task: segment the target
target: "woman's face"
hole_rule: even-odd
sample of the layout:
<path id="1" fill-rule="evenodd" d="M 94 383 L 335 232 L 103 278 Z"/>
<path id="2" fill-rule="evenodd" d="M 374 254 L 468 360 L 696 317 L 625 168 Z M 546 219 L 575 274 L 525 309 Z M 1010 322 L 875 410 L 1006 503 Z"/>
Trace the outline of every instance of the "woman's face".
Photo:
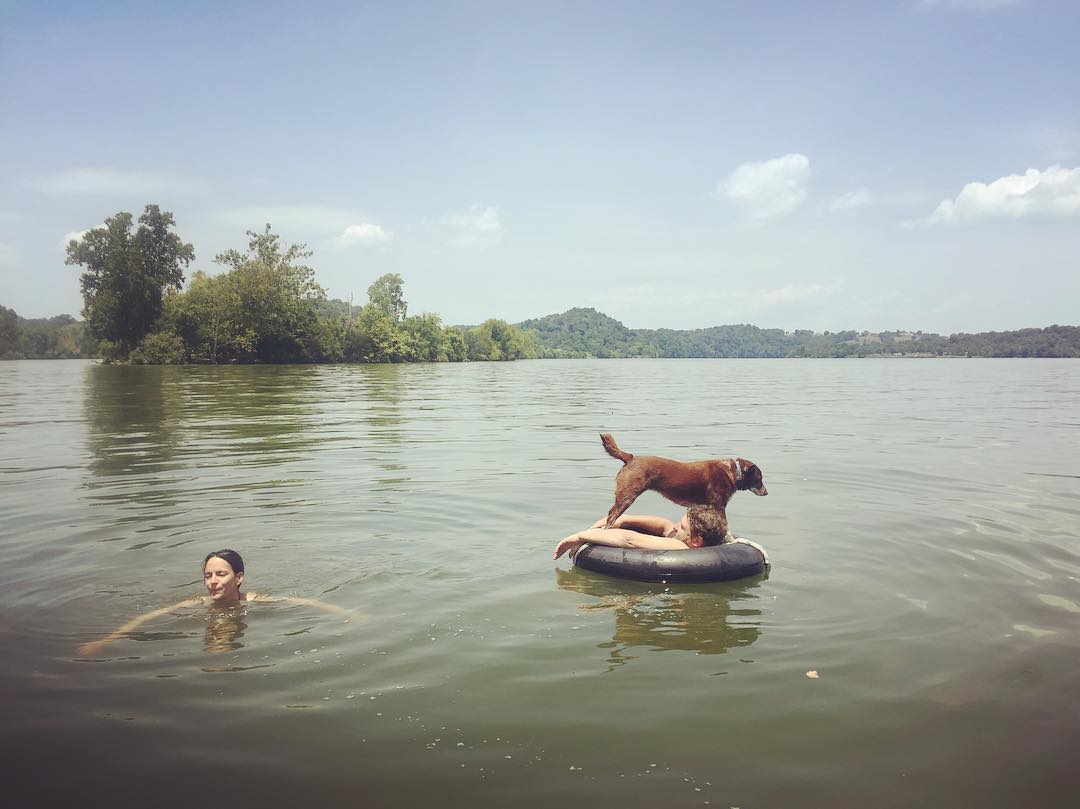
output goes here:
<path id="1" fill-rule="evenodd" d="M 204 566 L 204 584 L 213 603 L 218 604 L 228 604 L 239 600 L 239 590 L 244 574 L 236 574 L 228 562 L 218 557 L 211 557 Z"/>

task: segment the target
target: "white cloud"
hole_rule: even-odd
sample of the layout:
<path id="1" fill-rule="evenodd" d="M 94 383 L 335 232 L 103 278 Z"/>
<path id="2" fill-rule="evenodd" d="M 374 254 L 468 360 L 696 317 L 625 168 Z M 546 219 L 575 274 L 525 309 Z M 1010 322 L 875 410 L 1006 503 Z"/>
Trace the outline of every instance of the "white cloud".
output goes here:
<path id="1" fill-rule="evenodd" d="M 448 215 L 442 218 L 440 223 L 455 230 L 455 235 L 451 242 L 453 246 L 465 248 L 484 248 L 494 246 L 501 240 L 502 228 L 498 208 L 474 205 L 465 213 Z"/>
<path id="2" fill-rule="evenodd" d="M 974 182 L 966 184 L 955 199 L 943 199 L 925 222 L 931 224 L 994 218 L 1021 218 L 1043 216 L 1069 216 L 1080 215 L 1080 168 L 1067 169 L 1056 165 L 1045 170 L 1029 169 L 1022 175 L 1007 175 L 990 183 Z"/>
<path id="3" fill-rule="evenodd" d="M 388 243 L 394 235 L 377 224 L 365 223 L 349 225 L 335 240 L 336 245 L 343 248 L 356 246 L 371 247 L 379 246 Z"/>
<path id="4" fill-rule="evenodd" d="M 715 198 L 729 200 L 741 206 L 752 219 L 759 221 L 778 218 L 788 215 L 803 203 L 807 196 L 806 185 L 810 175 L 809 160 L 804 154 L 792 153 L 778 158 L 756 163 L 750 162 L 741 165 L 719 184 L 713 194 Z"/>
<path id="5" fill-rule="evenodd" d="M 40 190 L 50 194 L 91 195 L 113 195 L 173 193 L 203 191 L 207 187 L 201 181 L 169 175 L 123 170 L 112 167 L 69 168 L 44 177 L 39 186 Z"/>
<path id="6" fill-rule="evenodd" d="M 61 244 L 64 249 L 71 240 L 80 240 L 93 228 L 89 228 L 79 231 L 75 231 L 67 233 L 63 236 Z"/>
<path id="7" fill-rule="evenodd" d="M 868 207 L 874 203 L 874 197 L 870 192 L 865 189 L 859 189 L 857 190 L 848 192 L 830 201 L 827 205 L 827 209 L 832 212 L 840 212 L 856 210 Z"/>

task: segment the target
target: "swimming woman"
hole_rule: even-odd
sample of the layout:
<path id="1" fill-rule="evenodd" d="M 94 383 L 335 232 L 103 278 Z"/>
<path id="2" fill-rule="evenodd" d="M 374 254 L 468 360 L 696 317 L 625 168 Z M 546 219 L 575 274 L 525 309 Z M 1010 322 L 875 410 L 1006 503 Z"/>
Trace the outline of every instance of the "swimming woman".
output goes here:
<path id="1" fill-rule="evenodd" d="M 274 597 L 241 590 L 245 569 L 243 560 L 239 553 L 229 548 L 212 552 L 205 557 L 203 564 L 203 581 L 208 596 L 192 598 L 144 614 L 130 621 L 99 640 L 87 643 L 79 647 L 78 654 L 84 656 L 96 655 L 109 644 L 126 636 L 140 626 L 154 619 L 180 609 L 194 607 L 202 604 L 221 609 L 232 607 L 242 602 L 285 602 L 314 607 L 327 612 L 343 615 L 353 615 L 348 610 L 316 600 L 296 597 Z"/>

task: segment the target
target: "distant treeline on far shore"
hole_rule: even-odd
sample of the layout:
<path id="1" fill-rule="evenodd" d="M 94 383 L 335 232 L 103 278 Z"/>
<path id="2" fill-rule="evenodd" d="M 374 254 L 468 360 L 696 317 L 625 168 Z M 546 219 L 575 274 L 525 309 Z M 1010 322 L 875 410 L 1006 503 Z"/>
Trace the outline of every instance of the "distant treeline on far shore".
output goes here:
<path id="1" fill-rule="evenodd" d="M 751 325 L 728 325 L 689 330 L 627 328 L 620 322 L 590 308 L 575 308 L 564 313 L 526 321 L 516 325 L 523 330 L 538 332 L 540 344 L 546 357 L 746 358 L 907 356 L 1034 357 L 1080 357 L 1080 327 L 1055 325 L 1044 328 L 945 336 L 918 331 L 868 332 L 846 331 L 817 333 L 807 330 L 764 329 Z"/>
<path id="2" fill-rule="evenodd" d="M 183 271 L 195 258 L 194 248 L 179 239 L 172 214 L 148 204 L 135 229 L 132 214 L 120 211 L 67 245 L 67 263 L 82 267 L 83 321 L 66 314 L 29 320 L 0 305 L 0 359 L 99 358 L 106 362 L 141 364 L 222 363 L 353 363 L 485 361 L 543 358 L 740 358 L 910 356 L 1037 357 L 1080 357 L 1080 327 L 1064 326 L 948 336 L 916 332 L 792 332 L 733 324 L 693 330 L 633 329 L 593 309 L 578 308 L 518 324 L 492 319 L 473 327 L 446 326 L 437 314 L 408 315 L 401 275 L 385 274 L 369 285 L 366 305 L 329 299 L 305 261 L 313 254 L 303 245 L 285 246 L 268 223 L 263 231 L 249 231 L 246 251 L 228 250 L 213 259 L 225 270 L 213 276 L 198 270 L 185 282 Z"/>
<path id="3" fill-rule="evenodd" d="M 801 330 L 789 332 L 746 325 L 730 325 L 694 330 L 633 330 L 591 309 L 576 309 L 519 324 L 515 327 L 527 342 L 529 351 L 518 358 L 614 358 L 637 357 L 671 358 L 896 357 L 1080 357 L 1080 327 L 1064 326 L 944 336 L 921 332 L 816 332 Z M 99 358 L 96 345 L 83 322 L 65 314 L 48 318 L 30 319 L 19 317 L 13 310 L 0 306 L 0 359 Z M 347 301 L 329 300 L 321 308 L 327 311 L 357 311 Z M 405 354 L 385 357 L 386 362 L 417 361 L 421 359 Z M 465 356 L 448 356 L 446 360 L 469 360 L 467 343 Z M 607 324 L 597 329 L 585 325 L 588 321 Z M 457 329 L 467 336 L 469 329 Z"/>

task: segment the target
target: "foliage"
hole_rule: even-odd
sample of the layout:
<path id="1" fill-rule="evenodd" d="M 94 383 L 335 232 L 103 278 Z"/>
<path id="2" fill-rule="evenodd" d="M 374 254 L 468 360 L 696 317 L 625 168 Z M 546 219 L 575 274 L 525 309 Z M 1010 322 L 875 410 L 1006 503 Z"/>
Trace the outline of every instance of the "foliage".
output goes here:
<path id="1" fill-rule="evenodd" d="M 591 308 L 575 308 L 561 314 L 548 316 L 537 320 L 525 320 L 520 327 L 535 330 L 546 355 L 561 357 L 655 356 L 655 348 L 638 343 L 636 347 L 641 353 L 631 353 L 635 348 L 634 333 L 618 321 Z"/>
<path id="2" fill-rule="evenodd" d="M 412 355 L 410 360 L 422 362 L 443 362 L 450 361 L 454 352 L 451 335 L 458 332 L 444 328 L 438 315 L 430 313 L 406 318 L 402 325 L 411 342 Z"/>
<path id="3" fill-rule="evenodd" d="M 26 319 L 19 316 L 14 310 L 0 306 L 0 359 L 67 359 L 93 356 L 96 352 L 95 342 L 87 334 L 84 322 L 66 314 L 59 315 L 49 318 Z"/>
<path id="4" fill-rule="evenodd" d="M 210 332 L 219 331 L 214 360 L 219 361 L 223 350 L 227 359 L 269 362 L 309 362 L 321 360 L 323 352 L 319 343 L 321 331 L 317 326 L 319 303 L 325 300 L 325 290 L 314 281 L 314 270 L 302 262 L 313 254 L 301 243 L 283 249 L 280 238 L 267 223 L 263 232 L 248 231 L 249 240 L 247 252 L 228 250 L 214 258 L 216 262 L 230 268 L 213 290 L 217 308 L 212 312 Z"/>
<path id="5" fill-rule="evenodd" d="M 857 332 L 853 330 L 818 333 L 808 330 L 790 332 L 747 325 L 730 325 L 691 330 L 633 330 L 594 309 L 580 308 L 519 324 L 524 329 L 533 330 L 539 341 L 538 356 L 560 357 L 833 357 L 904 356 L 1067 357 L 1080 357 L 1080 327 L 1059 325 L 1014 331 L 944 336 L 920 332 Z M 485 354 L 490 348 L 479 335 L 474 335 L 469 358 Z"/>
<path id="6" fill-rule="evenodd" d="M 495 361 L 538 358 L 540 354 L 539 338 L 535 331 L 521 329 L 499 319 L 491 319 L 465 332 L 468 359 L 474 361 Z"/>
<path id="7" fill-rule="evenodd" d="M 14 358 L 18 349 L 19 335 L 19 317 L 15 311 L 0 305 L 0 358 Z"/>
<path id="8" fill-rule="evenodd" d="M 789 332 L 746 325 L 731 325 L 691 330 L 630 330 L 619 322 L 592 309 L 572 309 L 561 314 L 523 322 L 521 326 L 535 330 L 540 340 L 541 354 L 548 357 L 852 357 L 887 356 L 1080 357 L 1080 327 L 1054 326 L 1043 329 L 1028 329 L 1012 332 L 953 335 L 949 337 L 919 332 L 861 332 L 849 331 L 816 333 L 808 330 Z"/>
<path id="9" fill-rule="evenodd" d="M 139 220 L 139 227 L 132 233 L 132 214 L 120 212 L 106 219 L 103 227 L 95 228 L 68 243 L 66 264 L 85 267 L 80 279 L 87 328 L 92 338 L 109 342 L 109 355 L 122 358 L 153 329 L 162 312 L 165 290 L 179 289 L 183 282 L 183 270 L 194 258 L 193 248 L 172 232 L 175 222 L 172 213 L 161 211 L 157 205 L 147 205 Z"/>
<path id="10" fill-rule="evenodd" d="M 179 335 L 172 331 L 162 331 L 149 333 L 138 346 L 129 353 L 129 362 L 133 364 L 183 364 L 187 362 L 187 354 L 184 341 Z"/>
<path id="11" fill-rule="evenodd" d="M 367 291 L 371 305 L 397 322 L 404 321 L 406 317 L 407 307 L 403 294 L 403 279 L 398 273 L 384 274 L 370 285 Z"/>
<path id="12" fill-rule="evenodd" d="M 241 309 L 236 286 L 226 275 L 210 276 L 198 270 L 192 277 L 185 292 L 168 296 L 165 301 L 162 325 L 180 336 L 185 344 L 187 352 L 193 361 L 214 363 L 255 356 L 257 340 L 255 334 L 241 326 L 239 318 Z"/>
<path id="13" fill-rule="evenodd" d="M 431 362 L 464 361 L 467 354 L 464 335 L 457 329 L 444 327 L 439 316 L 432 313 L 406 317 L 407 307 L 403 292 L 403 282 L 399 274 L 383 275 L 368 287 L 369 303 L 359 309 L 339 303 L 330 312 L 346 312 L 338 317 L 342 325 L 342 358 L 348 362 Z"/>
<path id="14" fill-rule="evenodd" d="M 348 362 L 381 363 L 406 361 L 411 357 L 412 351 L 409 335 L 397 322 L 392 315 L 388 314 L 373 303 L 369 303 L 354 317 L 349 320 L 346 326 L 346 334 L 344 344 L 344 359 Z"/>

